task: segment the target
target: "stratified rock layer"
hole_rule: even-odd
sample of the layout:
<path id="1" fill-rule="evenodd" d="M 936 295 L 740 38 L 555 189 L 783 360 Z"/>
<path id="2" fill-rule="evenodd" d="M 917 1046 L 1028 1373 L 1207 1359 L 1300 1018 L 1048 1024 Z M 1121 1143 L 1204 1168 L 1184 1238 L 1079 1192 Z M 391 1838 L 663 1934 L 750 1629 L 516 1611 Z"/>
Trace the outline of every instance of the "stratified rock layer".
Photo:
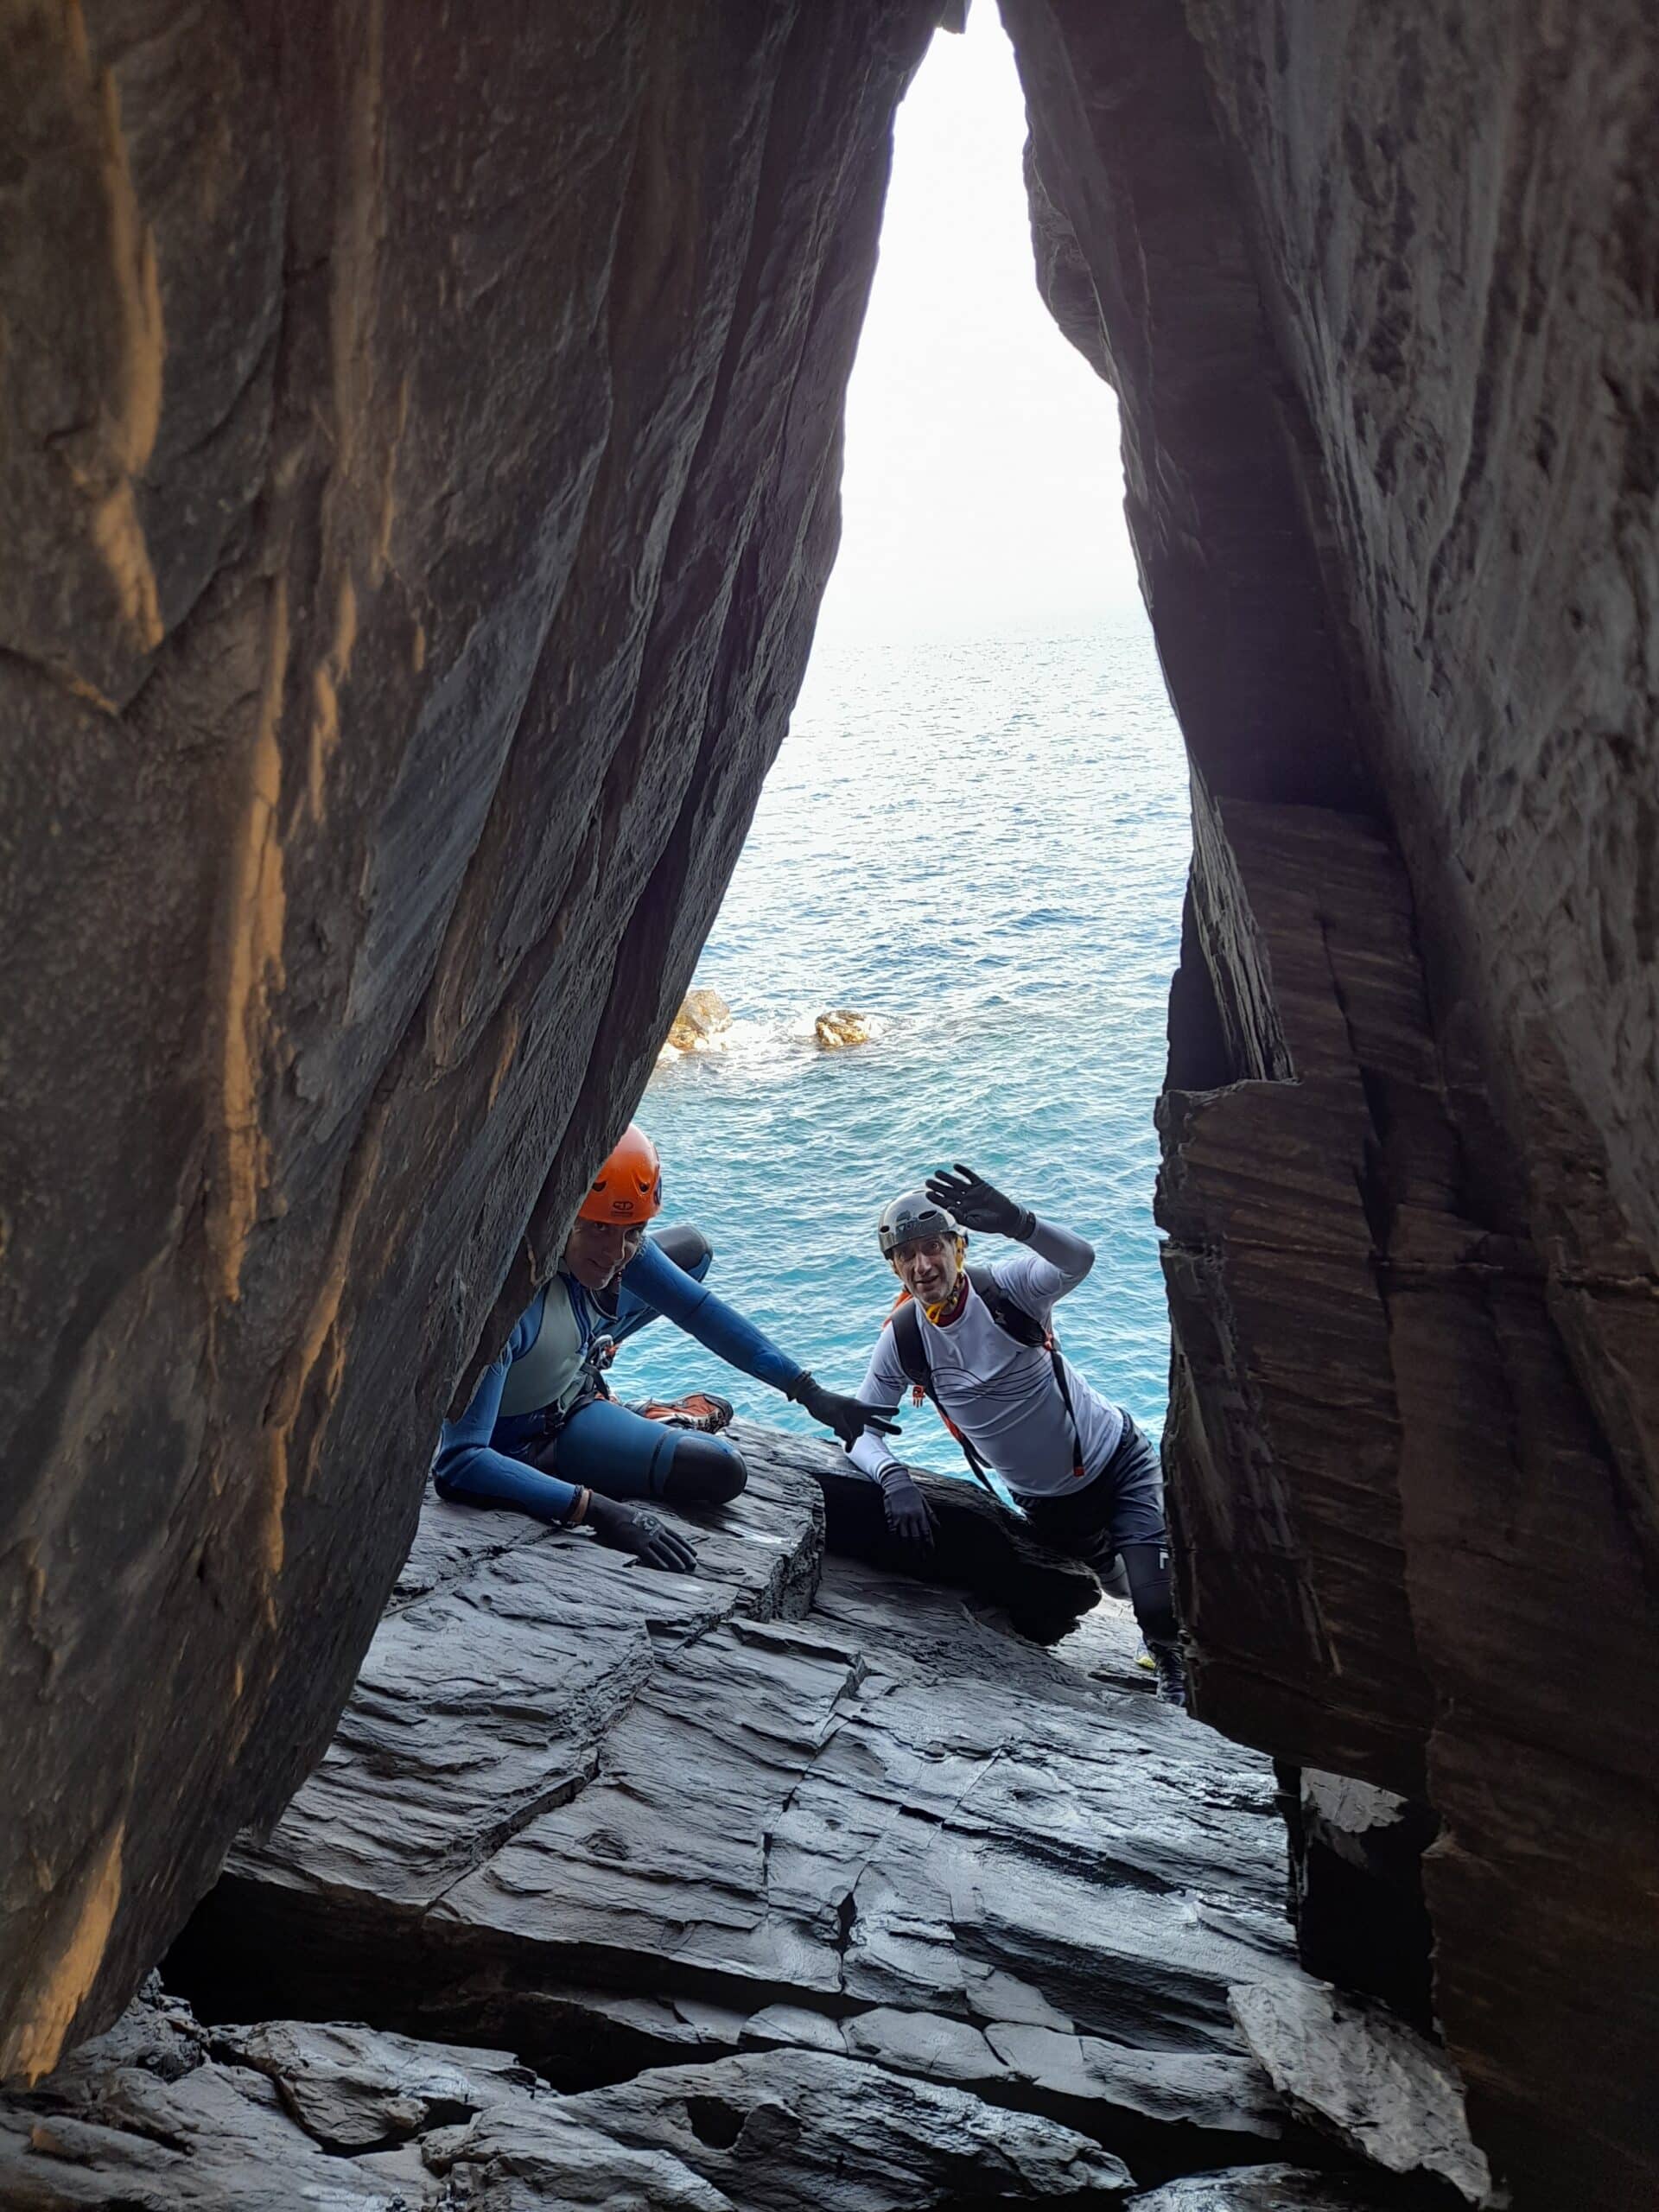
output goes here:
<path id="1" fill-rule="evenodd" d="M 1126 1691 L 1017 1637 L 999 1618 L 1049 1571 L 1007 1534 L 993 1560 L 991 1529 L 966 1485 L 947 1484 L 977 1531 L 977 1551 L 958 1550 L 965 1587 L 919 1583 L 871 1560 L 825 1556 L 818 1470 L 838 1492 L 840 1453 L 738 1425 L 752 1483 L 736 1508 L 699 1527 L 696 1578 L 653 1574 L 577 1535 L 434 1502 L 330 1751 L 264 1845 L 242 1844 L 168 1967 L 207 2014 L 362 2018 L 413 2036 L 506 2045 L 563 2089 L 586 2089 L 662 2065 L 766 2050 L 857 2062 L 1052 2117 L 1103 2141 L 1142 2178 L 1267 2154 L 1286 2127 L 1230 2018 L 1229 1987 L 1280 1977 L 1300 1986 L 1282 1914 L 1282 1837 L 1266 1763 L 1157 1703 L 1138 1668 Z"/>
<path id="2" fill-rule="evenodd" d="M 1520 2205 L 1624 2208 L 1659 2199 L 1649 2088 L 1659 2066 L 1659 1916 L 1649 1874 L 1659 1815 L 1659 969 L 1655 961 L 1659 222 L 1646 181 L 1659 155 L 1659 22 L 1640 0 L 1606 0 L 1568 19 L 1546 5 L 1288 6 L 1256 0 L 1003 0 L 1032 110 L 1031 197 L 1039 276 L 1060 326 L 1120 390 L 1130 520 L 1160 648 L 1193 763 L 1195 861 L 1172 1022 L 1160 1208 L 1176 1340 L 1167 1454 L 1198 1710 L 1284 1758 L 1431 1802 L 1441 1827 L 1422 1870 L 1434 1935 L 1434 2005 L 1471 2091 L 1476 2132 Z"/>
<path id="3" fill-rule="evenodd" d="M 245 1840 L 166 1968 L 197 2005 L 156 1992 L 34 2091 L 0 2102 L 0 2197 L 33 2207 L 254 2209 L 307 2191 L 353 2208 L 606 2202 L 957 2212 L 997 2202 L 1099 2205 L 1188 2171 L 1323 2159 L 1334 2191 L 1364 2171 L 1303 2126 L 1248 2052 L 1233 2012 L 1299 2022 L 1329 2000 L 1294 1965 L 1281 1909 L 1281 1834 L 1267 1764 L 1155 1701 L 1126 1608 L 1103 1604 L 1052 1655 L 1012 1631 L 1004 1601 L 1051 1590 L 1039 1559 L 961 1484 L 934 1483 L 942 1540 L 927 1584 L 871 1559 L 827 1556 L 820 1476 L 839 1491 L 838 1452 L 743 1427 L 752 1484 L 736 1507 L 684 1525 L 701 1553 L 696 1578 L 653 1573 L 577 1535 L 434 1502 L 334 1744 L 267 1841 Z M 1369 2109 L 1365 2072 L 1344 2074 L 1340 2112 L 1357 2139 L 1403 2139 L 1395 2100 Z M 1320 2201 L 1437 2212 L 1442 2196 L 1411 2180 Z M 1325 2124 L 1328 2067 L 1304 2100 Z M 830 1518 L 859 1531 L 838 1496 Z"/>
<path id="4" fill-rule="evenodd" d="M 556 1253 L 575 1198 L 635 1100 L 716 906 L 797 689 L 836 534 L 841 398 L 874 262 L 892 111 L 937 13 L 937 0 L 792 0 L 757 11 L 709 0 L 493 0 L 453 17 L 350 0 L 88 3 L 10 10 L 0 42 L 7 145 L 0 167 L 0 1230 L 6 1484 L 0 1543 L 0 1707 L 10 1814 L 0 1839 L 0 2072 L 35 2074 L 122 2005 L 250 1817 L 272 1817 L 327 1742 L 410 1537 L 437 1422 L 481 1338 L 501 1335 Z"/>
<path id="5" fill-rule="evenodd" d="M 1074 2133 L 950 2089 L 812 2051 L 758 2053 L 645 2074 L 616 2088 L 566 2098 L 553 2094 L 507 2052 L 423 2044 L 359 2027 L 286 2022 L 204 2031 L 178 2003 L 151 1996 L 30 2097 L 0 2106 L 0 2194 L 24 2212 L 287 2212 L 302 2202 L 351 2212 L 514 2212 L 575 2205 L 671 2212 L 899 2212 L 967 2201 L 1090 2206 L 1117 2202 L 1129 2184 L 1122 2164 Z"/>

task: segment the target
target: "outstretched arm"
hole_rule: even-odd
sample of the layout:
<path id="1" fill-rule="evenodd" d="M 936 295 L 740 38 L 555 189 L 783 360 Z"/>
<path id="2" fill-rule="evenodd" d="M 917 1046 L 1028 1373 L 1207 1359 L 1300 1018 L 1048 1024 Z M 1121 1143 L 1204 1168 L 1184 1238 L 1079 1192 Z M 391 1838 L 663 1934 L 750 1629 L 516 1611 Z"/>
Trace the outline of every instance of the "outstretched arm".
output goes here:
<path id="1" fill-rule="evenodd" d="M 623 1272 L 623 1283 L 632 1294 L 683 1329 L 728 1364 L 785 1393 L 805 1372 L 802 1367 L 728 1305 L 646 1239 Z"/>
<path id="2" fill-rule="evenodd" d="M 624 1271 L 623 1281 L 630 1293 L 683 1328 L 728 1363 L 781 1391 L 850 1446 L 864 1427 L 865 1409 L 855 1402 L 830 1390 L 743 1318 L 648 1241 Z"/>

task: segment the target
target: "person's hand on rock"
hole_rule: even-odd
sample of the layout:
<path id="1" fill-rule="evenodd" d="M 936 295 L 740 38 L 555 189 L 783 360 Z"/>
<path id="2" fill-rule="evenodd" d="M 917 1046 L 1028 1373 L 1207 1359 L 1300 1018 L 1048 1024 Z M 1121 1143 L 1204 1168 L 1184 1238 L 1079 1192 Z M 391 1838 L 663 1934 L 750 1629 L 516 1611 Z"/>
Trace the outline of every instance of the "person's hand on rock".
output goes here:
<path id="1" fill-rule="evenodd" d="M 655 1514 L 606 1497 L 591 1492 L 583 1518 L 601 1544 L 638 1557 L 643 1565 L 667 1572 L 695 1573 L 696 1566 L 696 1553 L 684 1536 Z"/>
<path id="2" fill-rule="evenodd" d="M 903 1468 L 895 1465 L 884 1469 L 880 1479 L 885 1515 L 889 1531 L 901 1544 L 918 1549 L 930 1549 L 934 1543 L 935 1529 L 931 1511 L 918 1488 Z"/>

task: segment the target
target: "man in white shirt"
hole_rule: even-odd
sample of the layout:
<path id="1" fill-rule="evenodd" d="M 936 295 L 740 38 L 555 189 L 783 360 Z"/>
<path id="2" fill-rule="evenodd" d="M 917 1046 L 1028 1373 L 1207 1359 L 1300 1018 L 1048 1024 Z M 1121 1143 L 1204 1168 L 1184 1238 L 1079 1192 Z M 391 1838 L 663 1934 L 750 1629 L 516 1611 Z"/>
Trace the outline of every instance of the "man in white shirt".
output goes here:
<path id="1" fill-rule="evenodd" d="M 875 1414 L 891 1414 L 912 1385 L 932 1398 L 982 1480 L 988 1468 L 1001 1477 L 1041 1541 L 1088 1565 L 1103 1578 L 1121 1558 L 1138 1623 L 1157 1669 L 1159 1693 L 1167 1702 L 1185 1703 L 1185 1678 L 1171 1592 L 1159 1452 L 1123 1410 L 1099 1395 L 1057 1350 L 1050 1328 L 1053 1305 L 1084 1279 L 1094 1262 L 1092 1248 L 1071 1232 L 1040 1220 L 960 1164 L 884 1209 L 877 1236 L 904 1288 L 874 1351 L 857 1397 Z M 850 1448 L 853 1461 L 881 1485 L 888 1526 L 902 1542 L 931 1542 L 931 1519 L 919 1491 L 880 1433 L 868 1428 Z M 1005 1236 L 1025 1248 L 988 1269 L 967 1269 L 968 1230 Z"/>

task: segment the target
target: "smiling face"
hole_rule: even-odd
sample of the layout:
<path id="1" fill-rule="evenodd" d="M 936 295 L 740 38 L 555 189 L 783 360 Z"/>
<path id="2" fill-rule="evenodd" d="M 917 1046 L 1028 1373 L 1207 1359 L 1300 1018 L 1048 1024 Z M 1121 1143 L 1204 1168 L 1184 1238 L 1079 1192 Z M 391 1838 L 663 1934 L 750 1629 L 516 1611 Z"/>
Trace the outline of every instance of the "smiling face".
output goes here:
<path id="1" fill-rule="evenodd" d="M 891 1265 L 912 1298 L 924 1306 L 939 1306 L 948 1300 L 955 1287 L 962 1268 L 958 1239 L 949 1235 L 937 1234 L 913 1238 L 896 1247 L 891 1255 Z"/>
<path id="2" fill-rule="evenodd" d="M 645 1232 L 644 1224 L 603 1222 L 578 1218 L 571 1228 L 561 1261 L 562 1269 L 592 1293 L 606 1291 L 638 1251 Z"/>

